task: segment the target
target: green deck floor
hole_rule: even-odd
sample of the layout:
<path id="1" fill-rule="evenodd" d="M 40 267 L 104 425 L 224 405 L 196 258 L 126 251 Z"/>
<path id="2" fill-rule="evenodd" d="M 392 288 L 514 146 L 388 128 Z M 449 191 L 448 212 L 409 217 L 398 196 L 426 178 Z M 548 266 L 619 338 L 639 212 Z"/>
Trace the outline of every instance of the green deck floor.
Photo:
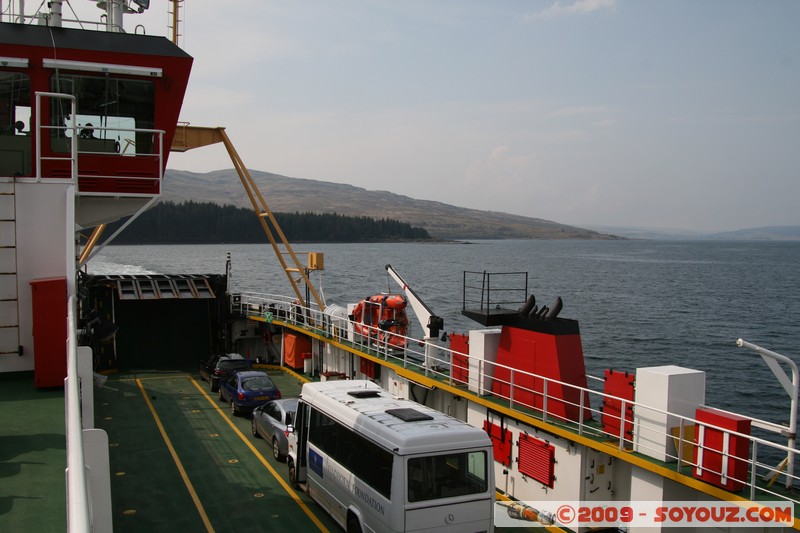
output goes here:
<path id="1" fill-rule="evenodd" d="M 95 426 L 108 432 L 111 473 L 113 531 L 117 533 L 198 532 L 280 532 L 343 531 L 307 494 L 289 488 L 286 464 L 273 459 L 269 445 L 251 434 L 249 417 L 233 417 L 195 372 L 153 372 L 113 374 L 95 394 Z M 64 390 L 36 390 L 32 373 L 0 375 L 0 505 L 0 532 L 35 531 L 66 531 Z M 285 397 L 298 396 L 302 382 L 288 373 L 268 369 Z"/>
<path id="2" fill-rule="evenodd" d="M 39 390 L 34 387 L 33 372 L 0 374 L 0 532 L 33 531 L 66 531 L 65 489 L 66 448 L 63 389 L 51 389 Z"/>
<path id="3" fill-rule="evenodd" d="M 260 531 L 339 531 L 338 525 L 304 494 L 288 489 L 287 465 L 275 461 L 267 444 L 251 435 L 249 417 L 232 417 L 228 410 L 195 374 L 169 372 L 112 376 L 96 396 L 96 424 L 109 434 L 114 532 L 195 531 L 255 532 Z M 289 375 L 270 371 L 285 397 L 299 395 L 300 383 Z"/>
<path id="4" fill-rule="evenodd" d="M 109 433 L 113 527 L 116 533 L 194 532 L 341 531 L 332 519 L 303 493 L 289 489 L 286 465 L 273 459 L 270 446 L 251 435 L 250 417 L 233 417 L 195 373 L 172 372 L 111 375 L 102 389 L 95 389 L 95 425 Z M 32 373 L 19 373 L 0 376 L 0 532 L 34 531 L 45 532 L 66 531 L 66 495 L 65 482 L 66 454 L 63 389 L 38 391 L 34 386 Z M 287 373 L 270 371 L 285 397 L 299 395 L 301 383 Z"/>

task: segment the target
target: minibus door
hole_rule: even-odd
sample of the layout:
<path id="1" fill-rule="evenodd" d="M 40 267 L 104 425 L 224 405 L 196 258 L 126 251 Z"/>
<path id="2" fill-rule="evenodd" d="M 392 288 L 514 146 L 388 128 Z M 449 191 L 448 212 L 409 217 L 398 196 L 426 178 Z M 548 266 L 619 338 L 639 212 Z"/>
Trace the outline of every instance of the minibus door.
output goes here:
<path id="1" fill-rule="evenodd" d="M 294 429 L 296 437 L 297 455 L 297 465 L 295 465 L 297 478 L 298 483 L 305 483 L 307 479 L 306 471 L 307 465 L 308 442 L 309 406 L 301 401 L 298 404 L 295 416 L 295 424 Z"/>

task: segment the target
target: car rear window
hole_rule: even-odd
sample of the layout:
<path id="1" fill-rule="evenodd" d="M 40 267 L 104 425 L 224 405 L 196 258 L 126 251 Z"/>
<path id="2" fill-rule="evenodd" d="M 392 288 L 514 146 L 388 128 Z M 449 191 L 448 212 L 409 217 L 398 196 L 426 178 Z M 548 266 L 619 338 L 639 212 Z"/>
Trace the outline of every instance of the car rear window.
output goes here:
<path id="1" fill-rule="evenodd" d="M 266 376 L 256 376 L 252 377 L 243 379 L 242 383 L 242 387 L 245 391 L 249 391 L 266 390 L 274 388 L 274 384 L 270 378 Z"/>
<path id="2" fill-rule="evenodd" d="M 244 369 L 249 367 L 249 366 L 246 360 L 225 360 L 219 362 L 218 367 L 221 369 L 229 370 L 234 369 Z"/>

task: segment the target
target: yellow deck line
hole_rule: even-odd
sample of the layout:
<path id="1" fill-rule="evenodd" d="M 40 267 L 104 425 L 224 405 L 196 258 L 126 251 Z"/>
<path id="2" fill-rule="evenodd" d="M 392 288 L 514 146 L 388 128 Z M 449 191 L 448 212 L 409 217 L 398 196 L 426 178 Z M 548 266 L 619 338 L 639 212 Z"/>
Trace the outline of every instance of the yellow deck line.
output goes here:
<path id="1" fill-rule="evenodd" d="M 170 440 L 160 419 L 143 386 L 141 379 L 136 379 L 137 384 L 151 413 L 164 440 L 183 480 L 206 528 L 209 533 L 213 533 L 214 530 L 194 488 Z"/>
<path id="2" fill-rule="evenodd" d="M 186 376 L 192 383 L 202 394 L 238 436 L 247 446 L 259 460 L 262 464 L 280 484 L 317 527 L 322 533 L 329 533 L 329 531 L 319 519 L 300 498 L 295 491 L 286 483 L 249 440 L 242 433 L 220 407 L 218 403 L 208 394 L 194 378 Z"/>
<path id="3" fill-rule="evenodd" d="M 169 375 L 157 375 L 144 377 L 118 378 L 113 381 L 115 382 L 130 382 L 142 380 L 143 381 L 163 380 L 174 379 L 179 379 L 186 375 L 182 372 L 179 373 Z"/>

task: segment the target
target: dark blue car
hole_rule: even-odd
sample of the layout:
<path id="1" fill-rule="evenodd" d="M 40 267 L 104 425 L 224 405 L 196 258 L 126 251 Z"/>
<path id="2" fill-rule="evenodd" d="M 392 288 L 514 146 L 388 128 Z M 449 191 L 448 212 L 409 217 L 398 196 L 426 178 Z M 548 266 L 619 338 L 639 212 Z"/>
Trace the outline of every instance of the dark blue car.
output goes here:
<path id="1" fill-rule="evenodd" d="M 273 400 L 281 398 L 281 392 L 272 380 L 264 371 L 240 371 L 234 373 L 219 385 L 219 399 L 231 406 L 231 414 L 235 416 L 241 413 L 250 413 L 254 408 Z"/>

